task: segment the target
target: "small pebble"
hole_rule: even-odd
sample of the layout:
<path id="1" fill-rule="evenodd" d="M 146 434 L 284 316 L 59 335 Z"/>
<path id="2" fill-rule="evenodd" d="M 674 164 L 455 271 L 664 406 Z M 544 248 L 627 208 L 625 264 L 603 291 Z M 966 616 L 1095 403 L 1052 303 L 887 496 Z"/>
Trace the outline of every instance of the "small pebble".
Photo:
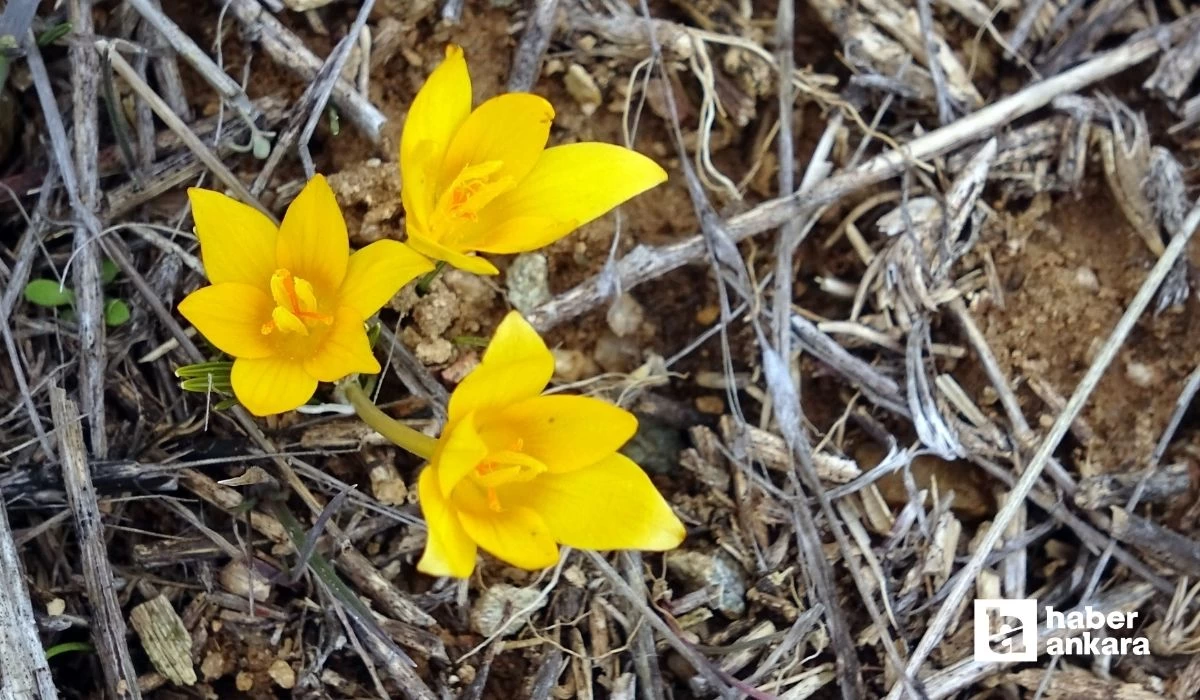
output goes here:
<path id="1" fill-rule="evenodd" d="M 513 307 L 524 315 L 528 314 L 551 298 L 548 279 L 548 262 L 546 256 L 539 253 L 525 253 L 514 258 L 506 273 L 506 285 L 508 289 L 508 298 Z"/>
<path id="2" fill-rule="evenodd" d="M 599 369 L 595 361 L 579 350 L 567 349 L 553 349 L 552 353 L 555 361 L 555 371 L 554 376 L 561 381 L 568 382 L 575 382 L 594 375 L 598 373 Z"/>
<path id="3" fill-rule="evenodd" d="M 1099 280 L 1094 272 L 1090 267 L 1082 266 L 1076 269 L 1075 276 L 1075 283 L 1081 288 L 1093 293 L 1098 292 L 1100 288 Z"/>
<path id="4" fill-rule="evenodd" d="M 640 328 L 644 320 L 644 312 L 642 306 L 630 294 L 624 293 L 609 307 L 606 317 L 609 327 L 618 337 L 625 337 L 631 335 Z"/>
<path id="5" fill-rule="evenodd" d="M 207 654 L 201 664 L 201 673 L 206 681 L 212 681 L 221 677 L 224 673 L 225 659 L 220 651 L 214 650 Z"/>
<path id="6" fill-rule="evenodd" d="M 271 594 L 272 587 L 268 579 L 261 573 L 251 567 L 247 566 L 244 560 L 234 560 L 221 569 L 217 576 L 222 587 L 230 593 L 242 599 L 252 596 L 255 601 L 265 602 Z"/>
<path id="7" fill-rule="evenodd" d="M 46 611 L 49 616 L 58 616 L 64 614 L 66 607 L 66 603 L 64 599 L 60 598 L 55 598 L 47 603 Z"/>
<path id="8" fill-rule="evenodd" d="M 242 671 L 236 675 L 235 684 L 238 691 L 245 692 L 251 691 L 255 683 L 252 674 Z"/>
<path id="9" fill-rule="evenodd" d="M 604 371 L 620 373 L 628 372 L 638 365 L 640 357 L 640 349 L 631 339 L 618 337 L 611 332 L 605 332 L 597 341 L 592 355 L 596 362 Z"/>
<path id="10" fill-rule="evenodd" d="M 725 411 L 725 404 L 724 400 L 717 396 L 708 395 L 695 398 L 695 406 L 700 412 L 711 415 L 723 415 Z"/>
<path id="11" fill-rule="evenodd" d="M 296 679 L 295 672 L 287 662 L 281 659 L 276 659 L 271 665 L 268 670 L 268 674 L 277 685 L 286 690 L 294 687 Z"/>
<path id="12" fill-rule="evenodd" d="M 1128 379 L 1134 384 L 1143 388 L 1150 388 L 1158 384 L 1158 372 L 1151 366 L 1146 363 L 1131 361 L 1126 363 L 1126 374 Z"/>
<path id="13" fill-rule="evenodd" d="M 592 76 L 580 64 L 571 64 L 564 76 L 564 84 L 568 92 L 580 106 L 584 115 L 589 116 L 593 114 L 602 102 L 602 95 Z"/>
<path id="14" fill-rule="evenodd" d="M 697 323 L 703 326 L 708 326 L 713 324 L 719 319 L 720 313 L 720 308 L 715 305 L 710 305 L 700 309 L 695 315 L 695 319 Z"/>

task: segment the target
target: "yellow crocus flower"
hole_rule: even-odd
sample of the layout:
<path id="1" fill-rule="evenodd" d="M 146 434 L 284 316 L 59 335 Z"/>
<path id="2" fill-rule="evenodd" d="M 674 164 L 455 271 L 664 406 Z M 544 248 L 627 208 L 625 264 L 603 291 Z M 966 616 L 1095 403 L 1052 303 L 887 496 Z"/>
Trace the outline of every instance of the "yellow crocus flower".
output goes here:
<path id="1" fill-rule="evenodd" d="M 406 282 L 433 269 L 432 263 L 400 242 L 381 239 L 351 254 L 346 226 L 332 190 L 321 175 L 310 180 L 288 209 L 278 229 L 262 212 L 217 192 L 195 188 L 188 191 L 205 271 L 211 284 L 192 292 L 179 305 L 180 313 L 218 349 L 235 358 L 231 372 L 232 389 L 238 401 L 257 417 L 296 409 L 312 398 L 319 381 L 333 382 L 353 373 L 378 373 L 381 368 L 371 350 L 364 325 Z"/>
<path id="2" fill-rule="evenodd" d="M 558 544 L 590 550 L 632 549 L 662 551 L 678 547 L 686 530 L 641 468 L 616 451 L 636 433 L 637 419 L 631 413 L 599 399 L 569 395 L 542 395 L 555 367 L 553 357 L 539 335 L 518 313 L 512 312 L 501 322 L 479 366 L 458 385 L 450 400 L 446 426 L 419 478 L 419 499 L 428 528 L 428 542 L 417 569 L 430 575 L 466 577 L 473 571 L 478 546 L 514 566 L 532 570 L 554 565 L 558 557 Z"/>
<path id="3" fill-rule="evenodd" d="M 403 128 L 399 154 L 408 243 L 422 254 L 476 274 L 495 274 L 499 271 L 487 260 L 469 255 L 473 252 L 510 254 L 542 248 L 635 196 L 667 180 L 666 172 L 650 159 L 634 151 L 611 144 L 588 142 L 545 148 L 555 109 L 542 97 L 528 93 L 508 93 L 491 98 L 472 111 L 472 85 L 461 47 L 450 45 L 443 60 L 416 95 Z"/>

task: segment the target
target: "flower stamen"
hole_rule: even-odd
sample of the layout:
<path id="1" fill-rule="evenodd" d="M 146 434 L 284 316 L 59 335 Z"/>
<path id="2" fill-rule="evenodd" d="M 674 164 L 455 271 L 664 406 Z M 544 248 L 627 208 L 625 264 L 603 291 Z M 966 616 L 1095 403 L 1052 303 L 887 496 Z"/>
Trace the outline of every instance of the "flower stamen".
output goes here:
<path id="1" fill-rule="evenodd" d="M 478 220 L 478 213 L 495 198 L 515 185 L 512 177 L 494 177 L 503 166 L 503 161 L 488 161 L 483 163 L 468 165 L 461 170 L 445 190 L 439 199 L 437 210 L 443 225 L 453 229 L 452 222 L 474 222 Z"/>
<path id="2" fill-rule="evenodd" d="M 261 334 L 267 335 L 277 330 L 287 333 L 296 333 L 306 337 L 312 327 L 318 324 L 329 326 L 332 322 L 333 316 L 319 312 L 314 288 L 308 281 L 293 275 L 286 269 L 278 269 L 272 276 L 270 284 L 273 299 L 276 305 L 272 312 L 272 319 L 261 327 Z"/>

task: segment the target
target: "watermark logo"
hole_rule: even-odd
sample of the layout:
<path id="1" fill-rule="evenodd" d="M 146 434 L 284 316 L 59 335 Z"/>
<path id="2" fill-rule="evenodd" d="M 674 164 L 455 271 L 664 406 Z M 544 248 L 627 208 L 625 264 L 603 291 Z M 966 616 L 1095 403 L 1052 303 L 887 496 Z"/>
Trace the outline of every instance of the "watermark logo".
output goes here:
<path id="1" fill-rule="evenodd" d="M 1106 614 L 1089 606 L 1065 612 L 1045 606 L 1045 627 L 1051 632 L 1045 639 L 1045 653 L 1052 655 L 1148 655 L 1150 651 L 1148 638 L 1135 636 L 1113 636 L 1109 633 L 1135 629 L 1138 612 L 1117 611 Z M 1038 607 L 1036 599 L 977 599 L 974 603 L 974 655 L 978 662 L 1018 663 L 1036 661 L 1038 652 Z"/>
<path id="2" fill-rule="evenodd" d="M 1001 662 L 1016 663 L 1037 661 L 1037 603 L 1035 599 L 975 599 L 974 604 L 974 658 L 980 662 Z"/>

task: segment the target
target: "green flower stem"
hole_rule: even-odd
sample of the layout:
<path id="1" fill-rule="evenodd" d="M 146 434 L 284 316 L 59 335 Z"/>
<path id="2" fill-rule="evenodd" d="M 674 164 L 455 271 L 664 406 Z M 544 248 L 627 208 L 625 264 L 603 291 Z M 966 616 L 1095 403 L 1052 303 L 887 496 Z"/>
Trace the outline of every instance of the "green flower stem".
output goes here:
<path id="1" fill-rule="evenodd" d="M 370 427 L 401 448 L 417 456 L 427 460 L 431 458 L 437 445 L 437 440 L 411 428 L 387 416 L 371 401 L 357 381 L 352 380 L 343 385 L 344 392 L 359 417 Z"/>

